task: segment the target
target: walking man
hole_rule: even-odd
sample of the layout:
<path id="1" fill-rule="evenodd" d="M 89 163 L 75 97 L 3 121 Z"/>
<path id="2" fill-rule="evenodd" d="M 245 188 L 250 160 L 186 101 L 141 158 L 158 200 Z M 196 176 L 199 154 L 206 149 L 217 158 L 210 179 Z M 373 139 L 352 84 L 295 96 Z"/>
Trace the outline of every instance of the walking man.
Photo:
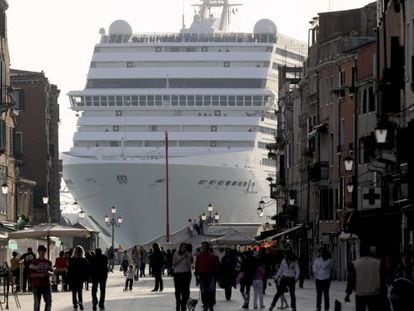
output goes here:
<path id="1" fill-rule="evenodd" d="M 215 285 L 217 278 L 219 270 L 219 264 L 217 258 L 210 251 L 210 247 L 208 242 L 202 242 L 202 248 L 201 253 L 197 256 L 196 260 L 195 271 L 200 287 L 201 294 L 201 298 L 203 305 L 203 311 L 214 311 L 215 295 L 216 287 Z"/>
<path id="2" fill-rule="evenodd" d="M 148 261 L 148 254 L 147 252 L 141 244 L 139 252 L 141 259 L 141 264 L 139 268 L 140 272 L 140 277 L 145 277 L 145 271 L 146 265 Z"/>
<path id="3" fill-rule="evenodd" d="M 380 291 L 381 285 L 380 268 L 381 264 L 379 259 L 374 258 L 369 248 L 365 246 L 361 246 L 360 252 L 361 258 L 354 261 L 350 266 L 348 270 L 348 282 L 347 284 L 345 301 L 350 303 L 350 296 L 353 291 L 355 291 L 355 299 L 356 311 L 365 311 L 367 307 L 369 311 L 378 311 L 380 308 Z"/>
<path id="4" fill-rule="evenodd" d="M 31 260 L 29 267 L 29 275 L 31 279 L 32 288 L 34 301 L 34 311 L 40 311 L 40 305 L 42 296 L 45 303 L 45 311 L 50 311 L 51 309 L 52 299 L 50 282 L 49 277 L 53 274 L 53 270 L 51 261 L 47 260 L 45 257 L 47 250 L 44 245 L 39 245 L 38 249 L 38 253 L 39 257 Z"/>
<path id="5" fill-rule="evenodd" d="M 313 266 L 313 271 L 315 278 L 316 289 L 317 293 L 317 297 L 316 310 L 319 311 L 321 310 L 322 294 L 324 295 L 325 311 L 328 311 L 330 306 L 329 299 L 329 290 L 331 282 L 332 267 L 332 263 L 331 256 L 329 252 L 326 247 L 321 247 L 319 250 L 319 254 L 318 258 L 314 261 Z"/>
<path id="6" fill-rule="evenodd" d="M 101 249 L 97 248 L 95 251 L 95 255 L 92 259 L 90 266 L 91 270 L 92 288 L 92 297 L 93 311 L 97 310 L 97 306 L 99 306 L 99 310 L 105 310 L 105 301 L 106 285 L 108 273 L 108 258 L 103 254 Z M 98 303 L 97 294 L 98 287 L 99 285 L 100 295 L 99 301 Z"/>
<path id="7" fill-rule="evenodd" d="M 31 247 L 30 246 L 27 250 L 27 252 L 23 254 L 20 258 L 21 262 L 22 260 L 24 265 L 23 274 L 23 292 L 27 291 L 26 290 L 27 288 L 30 292 L 31 288 L 29 274 L 30 271 L 29 266 L 32 260 L 36 258 L 36 256 L 33 251 Z"/>

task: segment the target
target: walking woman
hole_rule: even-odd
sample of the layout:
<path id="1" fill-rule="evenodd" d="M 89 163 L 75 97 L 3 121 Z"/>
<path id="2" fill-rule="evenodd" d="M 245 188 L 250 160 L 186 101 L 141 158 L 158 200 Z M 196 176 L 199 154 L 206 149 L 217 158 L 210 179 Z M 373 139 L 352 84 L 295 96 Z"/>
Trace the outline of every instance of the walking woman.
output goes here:
<path id="1" fill-rule="evenodd" d="M 190 295 L 191 271 L 192 261 L 193 263 L 192 256 L 188 251 L 187 244 L 183 243 L 180 246 L 178 251 L 174 253 L 172 261 L 174 282 L 176 302 L 176 311 L 186 311 L 186 305 Z"/>
<path id="2" fill-rule="evenodd" d="M 299 279 L 300 271 L 298 263 L 296 257 L 291 250 L 286 250 L 285 257 L 282 261 L 279 269 L 276 275 L 276 279 L 280 279 L 280 284 L 270 306 L 269 311 L 273 310 L 278 300 L 281 296 L 286 290 L 287 287 L 290 293 L 291 301 L 291 310 L 296 311 L 295 283 Z"/>
<path id="3" fill-rule="evenodd" d="M 83 283 L 88 279 L 89 275 L 89 267 L 87 259 L 85 257 L 85 252 L 82 246 L 77 245 L 74 249 L 71 257 L 69 260 L 68 272 L 68 276 L 70 287 L 72 291 L 72 300 L 75 311 L 78 307 L 78 305 L 80 310 L 84 310 L 83 303 L 82 291 Z"/>
<path id="4" fill-rule="evenodd" d="M 152 269 L 152 275 L 154 276 L 155 280 L 155 285 L 153 290 L 151 291 L 154 292 L 158 291 L 162 292 L 163 290 L 162 270 L 164 269 L 165 262 L 163 253 L 162 252 L 158 243 L 154 243 L 152 249 L 152 253 L 150 256 L 150 261 Z"/>
<path id="5" fill-rule="evenodd" d="M 330 305 L 329 300 L 329 290 L 331 282 L 332 264 L 331 256 L 329 252 L 326 247 L 321 247 L 319 250 L 319 254 L 318 258 L 314 261 L 313 266 L 313 271 L 315 279 L 317 295 L 316 310 L 319 311 L 321 310 L 322 294 L 324 295 L 325 311 L 329 310 Z"/>

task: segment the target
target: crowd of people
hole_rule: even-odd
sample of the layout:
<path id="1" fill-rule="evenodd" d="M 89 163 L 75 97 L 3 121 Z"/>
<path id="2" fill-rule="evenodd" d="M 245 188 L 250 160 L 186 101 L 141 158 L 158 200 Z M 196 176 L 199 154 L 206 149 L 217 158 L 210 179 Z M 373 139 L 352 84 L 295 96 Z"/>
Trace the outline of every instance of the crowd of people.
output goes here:
<path id="1" fill-rule="evenodd" d="M 291 249 L 261 248 L 248 249 L 242 252 L 235 249 L 216 250 L 207 242 L 203 242 L 200 247 L 194 250 L 191 244 L 182 243 L 177 250 L 165 250 L 156 243 L 148 251 L 142 246 L 136 246 L 129 252 L 119 247 L 115 250 L 109 247 L 103 254 L 101 249 L 85 252 L 81 245 L 60 254 L 53 265 L 45 256 L 47 250 L 45 246 L 39 246 L 36 255 L 30 247 L 20 258 L 13 252 L 11 262 L 11 272 L 15 284 L 19 284 L 19 268 L 23 265 L 22 291 L 32 290 L 34 299 L 34 311 L 40 310 L 40 301 L 43 296 L 46 311 L 51 310 L 52 292 L 62 282 L 62 291 L 72 291 L 72 302 L 74 309 L 83 310 L 83 289 L 92 284 L 92 300 L 93 310 L 104 310 L 106 286 L 108 272 L 113 272 L 116 263 L 124 274 L 125 280 L 124 291 L 132 291 L 134 282 L 146 276 L 146 270 L 154 279 L 154 287 L 152 292 L 163 292 L 163 275 L 173 276 L 175 291 L 176 311 L 190 310 L 190 304 L 197 304 L 197 299 L 190 298 L 190 289 L 192 278 L 200 289 L 200 297 L 203 310 L 213 311 L 216 304 L 216 287 L 224 289 L 226 299 L 231 300 L 234 289 L 238 288 L 243 301 L 242 309 L 262 309 L 266 308 L 264 296 L 268 286 L 276 286 L 276 293 L 268 303 L 268 310 L 272 311 L 280 301 L 279 309 L 289 308 L 296 311 L 296 284 L 303 286 L 300 281 L 303 277 L 303 265 Z M 408 251 L 400 255 L 391 253 L 383 259 L 376 258 L 375 249 L 361 245 L 361 257 L 350 264 L 345 298 L 346 302 L 350 301 L 350 296 L 354 291 L 356 310 L 383 311 L 397 311 L 414 310 L 414 300 L 411 296 L 414 292 L 413 256 Z M 332 306 L 329 293 L 333 272 L 333 264 L 330 252 L 326 247 L 321 247 L 316 258 L 312 262 L 311 271 L 316 284 L 315 305 L 317 311 L 322 310 L 322 299 L 325 311 Z M 288 292 L 290 297 L 290 303 L 285 296 Z M 336 304 L 335 311 L 340 307 Z M 100 297 L 97 297 L 99 287 Z"/>

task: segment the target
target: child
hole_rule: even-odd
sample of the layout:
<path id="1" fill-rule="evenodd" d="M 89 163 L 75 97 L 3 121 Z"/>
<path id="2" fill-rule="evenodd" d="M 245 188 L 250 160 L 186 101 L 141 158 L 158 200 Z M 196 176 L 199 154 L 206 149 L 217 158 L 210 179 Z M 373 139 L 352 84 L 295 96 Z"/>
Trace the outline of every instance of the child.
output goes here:
<path id="1" fill-rule="evenodd" d="M 263 282 L 265 271 L 265 269 L 260 265 L 259 265 L 256 270 L 253 279 L 254 300 L 253 302 L 254 306 L 254 309 L 258 309 L 257 300 L 259 299 L 260 306 L 260 310 L 265 308 L 263 301 Z"/>
<path id="2" fill-rule="evenodd" d="M 128 267 L 128 271 L 127 269 L 125 276 L 126 274 L 126 279 L 124 291 L 128 291 L 128 285 L 129 287 L 130 292 L 132 289 L 134 277 L 134 266 L 130 264 Z"/>

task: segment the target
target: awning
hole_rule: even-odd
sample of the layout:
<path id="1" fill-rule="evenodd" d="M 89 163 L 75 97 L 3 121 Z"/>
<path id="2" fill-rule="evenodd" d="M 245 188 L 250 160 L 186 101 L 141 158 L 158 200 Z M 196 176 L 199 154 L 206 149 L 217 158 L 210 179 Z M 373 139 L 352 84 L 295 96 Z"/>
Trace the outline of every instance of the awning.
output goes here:
<path id="1" fill-rule="evenodd" d="M 299 224 L 299 225 L 294 226 L 296 227 L 289 228 L 281 232 L 277 233 L 274 235 L 270 236 L 264 240 L 269 241 L 274 240 L 285 235 L 298 230 L 302 228 L 303 228 L 303 224 Z"/>

